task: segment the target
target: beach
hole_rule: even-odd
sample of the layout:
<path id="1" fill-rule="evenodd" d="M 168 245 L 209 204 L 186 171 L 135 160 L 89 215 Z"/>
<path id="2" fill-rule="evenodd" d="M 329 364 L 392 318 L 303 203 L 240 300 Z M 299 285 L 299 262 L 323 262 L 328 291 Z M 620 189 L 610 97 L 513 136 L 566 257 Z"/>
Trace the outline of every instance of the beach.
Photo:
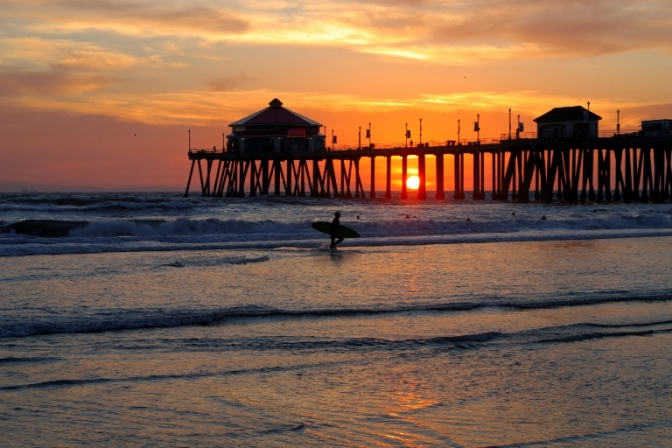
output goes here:
<path id="1" fill-rule="evenodd" d="M 612 204 L 569 206 L 463 201 L 342 200 L 272 197 L 242 199 L 184 198 L 176 194 L 31 194 L 0 195 L 0 299 L 0 445 L 5 446 L 549 446 L 666 446 L 672 438 L 671 374 L 672 300 L 672 209 L 666 204 Z M 310 228 L 310 222 L 330 220 L 340 210 L 342 223 L 358 231 L 363 238 L 345 240 L 336 252 L 328 251 L 329 237 Z M 65 228 L 65 236 L 45 236 L 47 232 Z"/>

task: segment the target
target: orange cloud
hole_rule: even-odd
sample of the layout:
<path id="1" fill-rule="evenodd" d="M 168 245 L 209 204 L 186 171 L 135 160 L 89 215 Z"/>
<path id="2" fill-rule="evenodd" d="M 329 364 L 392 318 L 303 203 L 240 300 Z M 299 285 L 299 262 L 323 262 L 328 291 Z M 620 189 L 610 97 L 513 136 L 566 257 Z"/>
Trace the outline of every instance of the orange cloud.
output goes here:
<path id="1" fill-rule="evenodd" d="M 81 69 L 86 69 L 112 71 L 128 70 L 138 63 L 138 59 L 118 50 L 105 49 L 93 44 L 62 39 L 49 39 L 33 37 L 19 37 L 17 38 L 6 38 L 0 39 L 0 53 L 4 64 L 43 66 L 58 66 Z"/>
<path id="2" fill-rule="evenodd" d="M 205 126 L 218 125 L 226 126 L 233 121 L 265 107 L 269 100 L 276 96 L 281 98 L 287 107 L 301 113 L 321 113 L 315 105 L 328 104 L 330 113 L 351 114 L 379 114 L 403 112 L 407 117 L 420 117 L 424 114 L 448 113 L 469 110 L 481 113 L 504 113 L 510 106 L 519 114 L 537 115 L 559 105 L 583 104 L 583 99 L 548 95 L 532 91 L 502 93 L 488 92 L 472 92 L 468 94 L 438 95 L 427 94 L 412 98 L 392 98 L 385 100 L 347 95 L 336 95 L 317 92 L 280 92 L 264 90 L 242 91 L 215 91 L 209 90 L 160 93 L 102 95 L 84 94 L 77 96 L 48 96 L 47 93 L 64 93 L 66 89 L 46 88 L 37 92 L 45 95 L 18 98 L 6 103 L 16 107 L 55 111 L 60 110 L 78 114 L 101 114 L 119 119 L 158 125 L 180 124 Z M 603 110 L 611 110 L 640 107 L 645 103 L 614 103 L 606 99 L 593 99 L 593 106 Z M 466 116 L 463 125 L 466 136 L 468 120 Z M 26 85 L 30 85 L 35 80 L 26 80 Z M 0 77 L 0 87 L 4 78 Z"/>
<path id="3" fill-rule="evenodd" d="M 649 0 L 635 4 L 621 0 L 597 0 L 592 2 L 539 0 L 421 1 L 388 1 L 346 2 L 335 0 L 317 3 L 306 0 L 263 2 L 233 2 L 224 7 L 196 2 L 150 2 L 67 0 L 40 1 L 8 0 L 5 10 L 6 18 L 31 31 L 65 33 L 98 30 L 139 37 L 160 36 L 192 37 L 212 42 L 223 41 L 254 44 L 321 45 L 343 47 L 358 51 L 405 58 L 428 60 L 438 63 L 467 63 L 481 59 L 524 58 L 554 58 L 570 56 L 588 56 L 654 48 L 670 49 L 672 12 L 667 3 L 659 0 Z"/>

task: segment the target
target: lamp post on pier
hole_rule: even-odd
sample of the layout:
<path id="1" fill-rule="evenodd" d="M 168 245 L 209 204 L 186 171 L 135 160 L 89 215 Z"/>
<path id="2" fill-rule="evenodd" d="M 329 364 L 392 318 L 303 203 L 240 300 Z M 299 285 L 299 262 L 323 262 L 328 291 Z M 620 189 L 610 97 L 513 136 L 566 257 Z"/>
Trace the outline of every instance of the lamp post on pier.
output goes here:
<path id="1" fill-rule="evenodd" d="M 460 119 L 458 119 L 458 126 L 457 130 L 458 138 L 457 144 L 460 145 L 461 145 L 461 140 L 460 136 L 461 128 L 460 123 Z"/>
<path id="2" fill-rule="evenodd" d="M 358 139 L 358 150 L 361 150 L 361 126 L 359 126 Z"/>
<path id="3" fill-rule="evenodd" d="M 369 142 L 369 149 L 371 149 L 371 124 L 369 121 L 369 126 L 367 131 L 366 136 Z"/>
<path id="4" fill-rule="evenodd" d="M 408 125 L 409 124 L 405 123 L 405 141 L 406 139 L 405 145 L 406 149 L 408 146 L 408 140 L 409 136 Z"/>
<path id="5" fill-rule="evenodd" d="M 508 139 L 511 140 L 511 113 L 512 111 L 510 107 L 509 109 L 509 116 L 508 131 Z"/>
<path id="6" fill-rule="evenodd" d="M 521 128 L 520 123 L 520 115 L 517 115 L 517 126 L 516 135 L 516 139 L 519 139 L 520 137 Z"/>
<path id="7" fill-rule="evenodd" d="M 587 104 L 587 109 L 588 113 L 587 113 L 588 131 L 588 138 L 590 138 L 591 134 L 591 129 L 590 110 L 590 101 L 588 101 Z"/>
<path id="8" fill-rule="evenodd" d="M 620 135 L 620 110 L 617 110 L 617 135 Z"/>
<path id="9" fill-rule="evenodd" d="M 422 120 L 420 117 L 420 127 L 419 142 L 419 146 L 422 146 Z"/>

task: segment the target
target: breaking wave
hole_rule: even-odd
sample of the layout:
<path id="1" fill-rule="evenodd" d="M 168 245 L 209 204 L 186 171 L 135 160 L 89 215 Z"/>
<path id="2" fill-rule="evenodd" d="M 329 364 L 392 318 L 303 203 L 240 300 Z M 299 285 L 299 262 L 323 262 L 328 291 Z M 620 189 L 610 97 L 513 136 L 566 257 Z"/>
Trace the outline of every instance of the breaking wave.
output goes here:
<path id="1" fill-rule="evenodd" d="M 672 209 L 667 205 L 627 205 L 548 206 L 541 204 L 526 205 L 476 201 L 446 202 L 336 200 L 315 198 L 271 197 L 237 199 L 233 198 L 181 198 L 175 194 L 100 194 L 0 194 L 0 256 L 46 255 L 152 251 L 229 249 L 316 248 L 326 237 L 309 226 L 316 220 L 329 220 L 335 209 L 340 209 L 344 217 L 342 223 L 355 229 L 363 238 L 347 241 L 347 246 L 415 245 L 510 241 L 531 241 L 663 236 L 672 235 Z"/>
<path id="2" fill-rule="evenodd" d="M 121 221 L 117 220 L 91 222 L 40 220 L 28 220 L 0 226 L 0 256 L 16 256 L 158 251 L 259 249 L 270 250 L 281 248 L 316 249 L 329 237 L 312 230 L 310 220 L 287 223 L 270 220 L 265 221 L 229 220 L 215 218 L 203 219 L 180 218 L 172 221 L 158 220 Z M 430 221 L 413 221 L 397 220 L 388 222 L 352 224 L 362 237 L 348 240 L 347 247 L 408 246 L 440 244 L 529 241 L 554 241 L 672 236 L 672 226 L 624 226 L 620 228 L 614 225 L 599 227 L 588 224 L 574 223 L 570 226 L 541 226 L 534 224 L 503 225 L 495 222 L 473 223 Z"/>
<path id="3" fill-rule="evenodd" d="M 295 310 L 256 306 L 243 306 L 209 310 L 176 309 L 170 310 L 153 310 L 149 309 L 105 311 L 87 316 L 54 316 L 26 319 L 12 322 L 7 320 L 0 325 L 0 338 L 25 337 L 41 335 L 111 332 L 130 330 L 149 329 L 220 324 L 241 319 L 291 319 L 324 318 L 359 316 L 373 316 L 406 313 L 436 312 L 441 313 L 470 311 L 487 308 L 496 308 L 525 310 L 585 306 L 629 302 L 667 302 L 672 300 L 672 296 L 661 294 L 644 296 L 587 296 L 583 298 L 542 300 L 533 302 L 510 299 L 499 300 L 495 299 L 478 302 L 456 302 L 408 306 L 393 306 L 373 308 L 303 309 Z M 593 333 L 612 332 L 625 326 L 617 324 L 608 325 L 592 324 L 583 324 Z M 632 332 L 645 332 L 644 327 L 654 325 L 672 325 L 672 321 L 659 321 L 653 323 L 624 325 L 633 328 Z M 551 340 L 567 335 L 548 335 Z"/>
<path id="4" fill-rule="evenodd" d="M 312 220 L 308 219 L 285 222 L 277 220 L 231 219 L 213 217 L 201 219 L 196 218 L 158 219 L 122 219 L 76 220 L 30 219 L 0 225 L 0 232 L 53 237 L 69 237 L 150 236 L 223 234 L 227 235 L 242 234 L 281 234 L 294 235 L 298 233 L 315 234 L 310 227 Z M 389 220 L 348 222 L 363 236 L 377 237 L 482 233 L 509 233 L 527 230 L 621 230 L 644 229 L 672 229 L 672 213 L 662 212 L 645 214 L 612 214 L 600 217 L 566 217 L 549 220 L 522 218 L 504 220 L 496 219 L 465 220 L 460 217 L 444 217 L 440 219 L 419 219 L 415 217 Z"/>
<path id="5" fill-rule="evenodd" d="M 128 209 L 132 210 L 158 208 L 189 208 L 201 203 L 198 199 L 181 200 L 174 194 L 145 194 L 129 193 L 125 194 L 113 193 L 104 193 L 98 194 L 87 193 L 83 194 L 0 194 L 0 212 L 18 211 L 28 211 L 69 212 L 75 210 L 86 212 L 87 211 L 119 209 Z"/>

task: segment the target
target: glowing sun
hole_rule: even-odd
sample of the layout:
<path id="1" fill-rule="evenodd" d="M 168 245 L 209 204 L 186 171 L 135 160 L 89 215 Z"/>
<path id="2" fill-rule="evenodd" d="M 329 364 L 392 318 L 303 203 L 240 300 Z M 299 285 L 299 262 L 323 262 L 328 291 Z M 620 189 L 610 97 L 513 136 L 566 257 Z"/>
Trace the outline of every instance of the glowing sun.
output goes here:
<path id="1" fill-rule="evenodd" d="M 415 190 L 419 189 L 420 184 L 420 180 L 419 176 L 415 175 L 414 175 L 407 177 L 406 185 L 408 189 Z"/>

